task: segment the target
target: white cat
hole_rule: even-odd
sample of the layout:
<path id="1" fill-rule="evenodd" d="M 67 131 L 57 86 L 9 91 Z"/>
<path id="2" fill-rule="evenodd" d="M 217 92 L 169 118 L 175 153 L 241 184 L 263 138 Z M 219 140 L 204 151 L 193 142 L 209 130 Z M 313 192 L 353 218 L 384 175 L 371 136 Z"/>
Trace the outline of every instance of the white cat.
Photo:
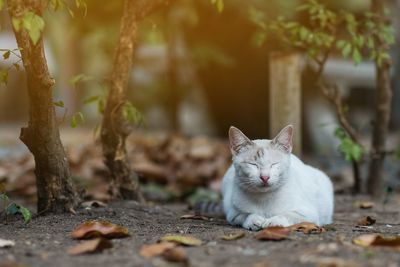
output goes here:
<path id="1" fill-rule="evenodd" d="M 233 164 L 227 171 L 223 178 L 222 188 L 224 213 L 228 222 L 233 225 L 239 225 L 250 230 L 258 230 L 270 226 L 287 226 L 306 221 L 321 225 L 332 223 L 333 203 L 333 190 L 331 181 L 322 171 L 307 165 L 291 153 L 292 147 L 293 127 L 288 125 L 272 140 L 263 139 L 250 141 L 239 129 L 232 126 L 229 130 L 230 145 L 233 156 Z"/>

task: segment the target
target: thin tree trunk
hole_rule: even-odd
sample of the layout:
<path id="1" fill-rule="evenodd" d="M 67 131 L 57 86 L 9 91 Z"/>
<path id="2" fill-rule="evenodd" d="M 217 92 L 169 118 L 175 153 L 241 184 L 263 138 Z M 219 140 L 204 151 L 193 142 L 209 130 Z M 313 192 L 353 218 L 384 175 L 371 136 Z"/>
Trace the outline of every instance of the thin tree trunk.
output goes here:
<path id="1" fill-rule="evenodd" d="M 27 83 L 29 99 L 29 122 L 27 127 L 21 129 L 20 138 L 32 153 L 35 159 L 35 171 L 37 187 L 38 205 L 38 213 L 73 211 L 79 202 L 79 198 L 72 183 L 69 166 L 65 152 L 60 139 L 58 126 L 55 115 L 55 111 L 52 96 L 52 88 L 54 84 L 54 80 L 49 73 L 44 53 L 44 47 L 42 38 L 35 46 L 31 41 L 27 31 L 21 28 L 19 31 L 14 30 L 17 42 L 21 52 L 23 62 L 27 77 Z M 9 13 L 10 17 L 19 18 L 25 11 L 31 11 L 42 17 L 47 1 L 19 0 L 8 0 Z"/>
<path id="2" fill-rule="evenodd" d="M 385 191 L 386 180 L 384 174 L 385 143 L 387 137 L 390 118 L 391 108 L 392 93 L 390 77 L 390 64 L 389 60 L 384 60 L 380 65 L 376 62 L 377 79 L 376 88 L 376 95 L 375 114 L 373 134 L 372 141 L 371 158 L 367 188 L 369 193 L 376 198 L 382 198 Z M 378 0 L 372 0 L 372 11 L 378 15 L 380 20 L 384 20 L 384 1 Z M 387 51 L 388 51 L 388 46 L 383 41 L 376 37 L 377 46 Z"/>
<path id="3" fill-rule="evenodd" d="M 270 117 L 270 135 L 273 136 L 279 132 L 283 127 L 289 124 L 293 124 L 295 128 L 294 146 L 293 150 L 296 155 L 301 155 L 302 140 L 301 109 L 301 70 L 300 66 L 301 56 L 296 53 L 275 52 L 270 54 L 269 61 L 269 73 L 270 79 L 269 83 L 270 87 L 270 101 L 269 105 Z"/>
<path id="4" fill-rule="evenodd" d="M 147 0 L 137 1 L 129 0 L 125 0 L 124 5 L 123 15 L 121 20 L 120 33 L 116 48 L 111 78 L 111 82 L 109 92 L 102 124 L 101 138 L 105 163 L 109 169 L 112 178 L 110 191 L 114 198 L 132 199 L 142 201 L 143 199 L 139 189 L 138 177 L 132 170 L 128 163 L 125 143 L 127 137 L 131 131 L 131 127 L 123 115 L 123 108 L 127 100 L 127 89 L 129 74 L 132 64 L 139 20 L 154 10 L 168 3 L 166 0 L 155 0 L 151 1 Z"/>

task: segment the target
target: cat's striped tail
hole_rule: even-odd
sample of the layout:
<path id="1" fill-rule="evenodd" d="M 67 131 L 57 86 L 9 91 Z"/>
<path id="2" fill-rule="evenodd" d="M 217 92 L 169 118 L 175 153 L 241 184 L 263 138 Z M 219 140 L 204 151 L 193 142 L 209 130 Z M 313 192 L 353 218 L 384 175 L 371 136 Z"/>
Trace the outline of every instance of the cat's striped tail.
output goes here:
<path id="1" fill-rule="evenodd" d="M 200 202 L 195 204 L 194 209 L 195 214 L 198 215 L 207 217 L 220 218 L 225 218 L 225 216 L 222 203 L 214 202 Z"/>

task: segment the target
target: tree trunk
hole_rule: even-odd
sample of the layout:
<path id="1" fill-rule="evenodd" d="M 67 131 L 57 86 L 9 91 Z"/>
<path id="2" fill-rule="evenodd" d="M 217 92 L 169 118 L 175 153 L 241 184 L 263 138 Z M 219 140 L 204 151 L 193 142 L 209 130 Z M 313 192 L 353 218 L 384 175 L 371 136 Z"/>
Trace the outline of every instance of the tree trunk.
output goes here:
<path id="1" fill-rule="evenodd" d="M 302 140 L 301 135 L 302 130 L 301 127 L 301 75 L 300 62 L 301 58 L 299 54 L 295 53 L 275 52 L 270 54 L 269 65 L 270 89 L 270 101 L 269 105 L 270 117 L 270 135 L 273 136 L 279 132 L 284 127 L 289 124 L 293 124 L 295 128 L 294 145 L 294 153 L 299 156 L 301 155 L 301 144 Z"/>
<path id="2" fill-rule="evenodd" d="M 16 38 L 22 57 L 23 62 L 27 77 L 27 82 L 29 101 L 29 122 L 27 127 L 21 129 L 20 138 L 34 155 L 38 202 L 38 213 L 73 211 L 79 202 L 79 198 L 72 183 L 69 166 L 65 152 L 60 139 L 58 126 L 55 115 L 55 111 L 52 96 L 52 88 L 54 84 L 54 80 L 49 73 L 44 53 L 44 46 L 42 37 L 35 46 L 31 41 L 27 31 L 21 28 L 19 31 L 14 30 Z M 42 16 L 47 1 L 8 0 L 9 12 L 10 17 L 19 18 L 25 11 L 31 11 L 40 16 Z"/>
<path id="3" fill-rule="evenodd" d="M 131 68 L 134 54 L 134 48 L 137 36 L 138 21 L 154 10 L 168 3 L 166 0 L 155 0 L 151 1 L 147 0 L 137 1 L 129 0 L 125 0 L 123 13 L 121 21 L 120 33 L 116 48 L 108 97 L 102 123 L 101 138 L 105 163 L 109 170 L 111 175 L 111 181 L 110 192 L 114 198 L 131 199 L 142 201 L 143 199 L 139 189 L 138 177 L 131 169 L 128 163 L 125 143 L 127 137 L 131 131 L 131 127 L 123 114 L 123 108 L 127 100 L 127 88 L 129 76 L 129 72 Z"/>
<path id="4" fill-rule="evenodd" d="M 105 163 L 109 169 L 112 178 L 110 191 L 113 197 L 117 198 L 143 200 L 139 189 L 138 178 L 136 174 L 132 171 L 127 161 L 125 141 L 130 132 L 130 126 L 124 117 L 122 108 L 126 102 L 127 96 L 127 88 L 129 75 L 129 71 L 131 67 L 134 53 L 134 44 L 136 40 L 137 32 L 137 23 L 135 1 L 125 0 L 123 15 L 121 22 L 119 38 L 116 49 L 111 79 L 110 89 L 103 119 L 101 135 Z"/>
<path id="5" fill-rule="evenodd" d="M 386 149 L 385 146 L 385 142 L 387 137 L 390 118 L 391 108 L 392 93 L 390 77 L 390 64 L 389 60 L 384 60 L 380 65 L 376 62 L 377 79 L 376 88 L 376 95 L 375 114 L 371 154 L 371 160 L 369 168 L 368 187 L 368 191 L 374 198 L 382 198 L 385 191 L 386 180 L 384 174 L 384 162 Z M 378 0 L 372 0 L 372 12 L 378 15 L 379 19 L 383 21 L 385 19 L 384 10 L 384 1 Z M 383 42 L 380 38 L 375 38 L 378 46 L 388 52 L 388 45 Z"/>

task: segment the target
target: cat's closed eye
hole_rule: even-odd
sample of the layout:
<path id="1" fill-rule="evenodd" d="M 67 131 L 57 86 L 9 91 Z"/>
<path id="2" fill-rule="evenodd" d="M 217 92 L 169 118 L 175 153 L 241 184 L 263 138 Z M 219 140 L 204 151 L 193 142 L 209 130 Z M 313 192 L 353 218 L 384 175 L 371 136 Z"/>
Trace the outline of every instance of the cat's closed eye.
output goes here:
<path id="1" fill-rule="evenodd" d="M 245 164 L 257 167 L 258 168 L 259 167 L 258 164 L 250 162 L 244 162 Z"/>

